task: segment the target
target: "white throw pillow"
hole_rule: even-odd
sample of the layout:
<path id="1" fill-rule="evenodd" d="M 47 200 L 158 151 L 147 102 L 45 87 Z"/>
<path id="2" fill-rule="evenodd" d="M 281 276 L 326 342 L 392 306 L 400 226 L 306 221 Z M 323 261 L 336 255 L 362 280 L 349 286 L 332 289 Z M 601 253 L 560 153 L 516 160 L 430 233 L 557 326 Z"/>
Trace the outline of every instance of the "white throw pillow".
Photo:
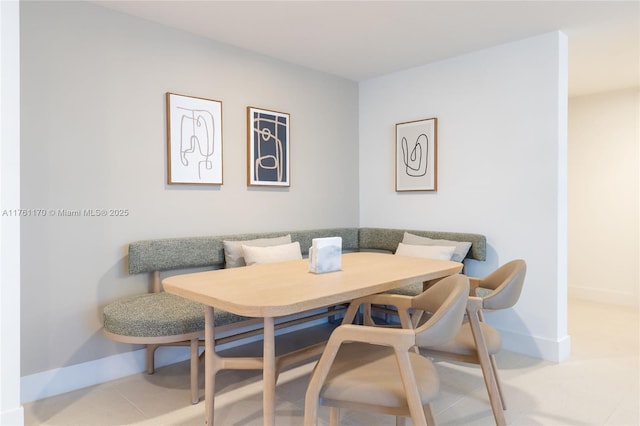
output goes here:
<path id="1" fill-rule="evenodd" d="M 299 242 L 293 242 L 293 243 L 274 246 L 263 247 L 242 245 L 242 248 L 244 252 L 244 260 L 248 266 L 256 264 L 271 263 L 302 259 L 302 256 Z"/>
<path id="2" fill-rule="evenodd" d="M 402 243 L 414 245 L 420 245 L 453 246 L 455 249 L 451 260 L 458 262 L 462 262 L 466 256 L 472 244 L 471 242 L 461 242 L 449 240 L 435 239 L 428 238 L 405 232 Z"/>
<path id="3" fill-rule="evenodd" d="M 414 245 L 399 243 L 395 255 L 418 257 L 431 259 L 450 260 L 456 247 L 450 246 L 418 245 Z"/>
<path id="4" fill-rule="evenodd" d="M 229 240 L 223 240 L 226 268 L 245 266 L 244 255 L 242 245 L 252 246 L 256 246 L 260 247 L 273 246 L 291 243 L 291 234 L 279 237 L 265 238 L 241 241 Z"/>

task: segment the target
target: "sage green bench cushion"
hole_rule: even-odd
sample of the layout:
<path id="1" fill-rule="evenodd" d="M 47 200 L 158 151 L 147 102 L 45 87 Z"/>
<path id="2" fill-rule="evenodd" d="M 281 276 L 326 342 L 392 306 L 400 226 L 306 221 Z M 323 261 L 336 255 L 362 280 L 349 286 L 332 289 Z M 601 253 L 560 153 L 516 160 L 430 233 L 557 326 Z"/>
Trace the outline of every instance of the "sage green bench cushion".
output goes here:
<path id="1" fill-rule="evenodd" d="M 291 241 L 299 241 L 303 255 L 307 254 L 313 238 L 332 237 L 342 237 L 343 251 L 370 250 L 385 250 L 393 253 L 404 236 L 404 232 L 435 239 L 472 242 L 472 246 L 467 255 L 469 259 L 486 260 L 486 241 L 484 236 L 479 234 L 380 228 L 357 228 L 332 228 L 324 229 L 224 235 L 220 236 L 176 238 L 137 241 L 129 244 L 129 274 L 207 266 L 220 268 L 225 265 L 223 240 L 248 240 L 260 238 L 271 238 L 291 234 Z"/>
<path id="2" fill-rule="evenodd" d="M 423 292 L 423 284 L 424 283 L 420 282 L 415 283 L 389 290 L 384 293 L 395 294 L 409 296 L 415 296 Z"/>
<path id="3" fill-rule="evenodd" d="M 273 238 L 290 234 L 292 242 L 299 241 L 303 255 L 307 254 L 313 238 L 340 236 L 342 239 L 344 251 L 353 251 L 358 249 L 358 228 L 331 228 L 312 230 L 238 234 L 204 237 L 173 238 L 137 241 L 129 244 L 129 253 L 128 257 L 130 274 L 207 266 L 222 268 L 225 262 L 223 241 L 240 240 L 251 240 L 261 238 Z"/>
<path id="4" fill-rule="evenodd" d="M 220 265 L 224 264 L 223 244 L 222 239 L 215 237 L 192 237 L 188 238 L 173 238 L 137 241 L 129 244 L 129 273 L 134 274 L 146 272 L 162 271 L 174 269 L 183 269 L 196 267 Z"/>
<path id="5" fill-rule="evenodd" d="M 204 305 L 191 301 L 185 298 L 164 292 L 160 292 L 128 297 L 108 304 L 103 310 L 104 318 L 104 330 L 117 335 L 141 337 L 152 337 L 173 336 L 197 332 L 204 332 Z M 215 309 L 215 325 L 220 326 L 242 321 L 248 318 L 217 309 Z"/>
<path id="6" fill-rule="evenodd" d="M 437 239 L 466 242 L 471 242 L 472 244 L 466 258 L 477 260 L 486 260 L 486 240 L 484 236 L 479 234 L 467 233 L 432 231 L 427 231 L 404 229 L 376 228 L 359 228 L 359 249 L 364 250 L 385 250 L 391 252 L 395 252 L 399 243 L 403 241 L 404 233 L 408 232 L 415 235 L 433 239 Z"/>
<path id="7" fill-rule="evenodd" d="M 307 255 L 309 249 L 312 245 L 313 238 L 341 237 L 342 241 L 342 251 L 356 251 L 359 249 L 358 228 L 331 228 L 325 229 L 290 232 L 292 237 L 292 241 L 299 241 L 303 255 Z"/>

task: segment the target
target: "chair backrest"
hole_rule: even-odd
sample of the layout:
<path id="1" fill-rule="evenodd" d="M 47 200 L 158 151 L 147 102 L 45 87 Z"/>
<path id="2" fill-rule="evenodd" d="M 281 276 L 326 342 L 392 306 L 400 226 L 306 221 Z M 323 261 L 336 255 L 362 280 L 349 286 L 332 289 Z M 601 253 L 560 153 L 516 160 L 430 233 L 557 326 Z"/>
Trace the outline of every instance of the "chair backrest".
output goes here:
<path id="1" fill-rule="evenodd" d="M 444 343 L 452 339 L 458 331 L 462 323 L 467 304 L 470 284 L 467 276 L 456 274 L 441 280 L 413 299 L 412 304 L 413 308 L 433 313 L 426 322 L 416 329 L 416 343 L 420 348 Z"/>
<path id="2" fill-rule="evenodd" d="M 483 309 L 493 310 L 511 308 L 518 300 L 521 293 L 526 273 L 526 264 L 524 260 L 518 259 L 509 262 L 500 267 L 492 273 L 481 280 L 478 287 L 493 290 L 483 298 Z"/>

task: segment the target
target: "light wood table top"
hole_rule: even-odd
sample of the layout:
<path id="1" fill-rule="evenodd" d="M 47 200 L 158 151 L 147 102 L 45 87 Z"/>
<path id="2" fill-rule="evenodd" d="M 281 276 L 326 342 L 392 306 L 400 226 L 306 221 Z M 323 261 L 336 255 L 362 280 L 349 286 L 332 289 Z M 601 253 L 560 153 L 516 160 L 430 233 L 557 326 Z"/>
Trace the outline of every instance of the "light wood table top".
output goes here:
<path id="1" fill-rule="evenodd" d="M 457 262 L 390 255 L 385 253 L 358 252 L 342 254 L 342 271 L 317 274 L 308 271 L 308 260 L 303 260 L 257 265 L 187 274 L 165 278 L 162 283 L 166 291 L 195 301 L 240 315 L 252 317 L 277 317 L 341 303 L 355 298 L 388 290 L 420 281 L 425 281 L 450 275 L 460 272 L 463 265 Z"/>

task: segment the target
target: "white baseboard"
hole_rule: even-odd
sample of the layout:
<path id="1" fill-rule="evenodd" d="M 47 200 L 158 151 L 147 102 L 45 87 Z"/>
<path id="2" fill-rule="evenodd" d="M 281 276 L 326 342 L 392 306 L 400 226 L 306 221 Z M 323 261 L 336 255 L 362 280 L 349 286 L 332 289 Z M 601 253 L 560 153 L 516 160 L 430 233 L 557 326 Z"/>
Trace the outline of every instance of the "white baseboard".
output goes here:
<path id="1" fill-rule="evenodd" d="M 145 349 L 115 355 L 92 361 L 33 374 L 21 377 L 21 400 L 23 404 L 29 402 L 83 388 L 145 371 Z M 167 347 L 168 351 L 158 351 L 157 366 L 166 365 L 167 360 L 160 360 L 166 356 L 173 358 L 173 362 L 178 362 L 188 356 L 188 349 L 176 347 Z"/>
<path id="2" fill-rule="evenodd" d="M 568 297 L 578 299 L 600 302 L 601 303 L 634 307 L 638 308 L 639 304 L 638 296 L 625 292 L 613 291 L 611 290 L 576 286 L 568 286 Z"/>
<path id="3" fill-rule="evenodd" d="M 127 376 L 141 373 L 146 371 L 146 357 L 145 348 L 134 351 L 110 356 L 96 360 L 33 374 L 21 377 L 21 400 L 22 404 L 76 390 L 118 379 Z M 157 368 L 188 360 L 190 355 L 189 347 L 175 347 L 163 346 L 156 351 L 155 360 L 155 367 Z M 284 334 L 290 332 L 326 323 L 326 319 L 319 319 L 288 328 L 276 331 L 276 335 Z M 261 334 L 250 338 L 224 344 L 217 347 L 219 351 L 262 339 Z M 184 380 L 190 380 L 186 376 Z"/>
<path id="4" fill-rule="evenodd" d="M 502 338 L 503 349 L 522 354 L 558 363 L 567 359 L 570 355 L 571 343 L 571 339 L 568 335 L 559 340 L 552 340 L 528 335 L 524 335 L 503 330 L 499 330 Z"/>
<path id="5" fill-rule="evenodd" d="M 24 425 L 24 410 L 21 405 L 20 407 L 3 411 L 0 411 L 0 425 L 7 426 L 20 426 Z"/>

